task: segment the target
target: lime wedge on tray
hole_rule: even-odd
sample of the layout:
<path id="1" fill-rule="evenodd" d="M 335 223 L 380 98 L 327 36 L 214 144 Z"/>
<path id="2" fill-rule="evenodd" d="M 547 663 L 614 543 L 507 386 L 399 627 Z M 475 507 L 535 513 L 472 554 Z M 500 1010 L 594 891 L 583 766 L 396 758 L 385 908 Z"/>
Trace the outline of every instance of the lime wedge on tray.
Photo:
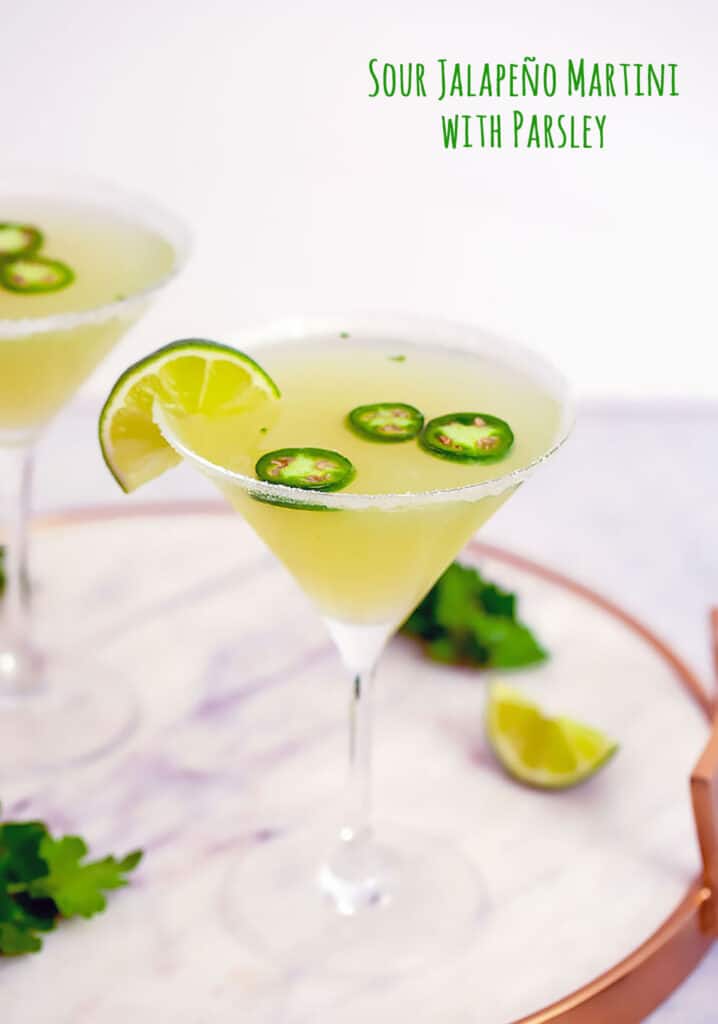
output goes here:
<path id="1" fill-rule="evenodd" d="M 173 415 L 202 415 L 213 421 L 253 410 L 279 397 L 279 390 L 274 382 L 257 363 L 244 353 L 219 343 L 200 339 L 189 339 L 174 342 L 161 348 L 128 368 L 117 380 L 101 412 L 99 423 L 99 438 L 103 456 L 108 467 L 123 490 L 129 492 L 157 477 L 180 462 L 181 458 L 164 439 L 153 418 L 155 401 Z"/>
<path id="2" fill-rule="evenodd" d="M 564 717 L 551 718 L 544 715 L 538 706 L 525 699 L 519 691 L 498 682 L 491 687 L 486 720 L 487 735 L 494 752 L 507 772 L 520 781 L 539 788 L 556 789 L 568 788 L 591 778 L 618 750 L 618 745 L 598 730 Z"/>

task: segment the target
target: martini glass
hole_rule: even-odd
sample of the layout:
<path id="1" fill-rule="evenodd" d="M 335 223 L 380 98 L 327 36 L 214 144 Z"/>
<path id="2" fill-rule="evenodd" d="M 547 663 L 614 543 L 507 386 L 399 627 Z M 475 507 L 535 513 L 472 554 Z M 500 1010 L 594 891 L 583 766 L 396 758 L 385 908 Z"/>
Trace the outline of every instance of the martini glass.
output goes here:
<path id="1" fill-rule="evenodd" d="M 49 269 L 50 275 L 69 271 L 70 281 L 61 287 L 22 287 L 29 266 L 20 265 L 19 289 L 14 278 L 3 277 L 3 266 L 12 269 L 7 250 L 0 260 L 0 392 L 0 541 L 4 546 L 4 589 L 0 603 L 0 775 L 80 761 L 109 750 L 129 732 L 136 718 L 135 700 L 107 669 L 85 657 L 69 658 L 48 654 L 37 641 L 27 569 L 29 516 L 34 447 L 50 421 L 183 265 L 188 241 L 183 227 L 163 209 L 141 197 L 92 180 L 24 170 L 14 174 L 0 172 L 0 226 L 6 246 L 15 244 L 14 224 L 38 229 L 30 253 L 29 273 Z"/>
<path id="2" fill-rule="evenodd" d="M 156 405 L 154 417 L 165 438 L 181 456 L 211 480 L 281 560 L 315 604 L 337 648 L 349 678 L 349 763 L 343 813 L 333 838 L 320 826 L 267 839 L 237 865 L 225 896 L 232 922 L 257 949 L 280 964 L 309 959 L 341 972 L 407 970 L 457 954 L 470 942 L 482 904 L 480 872 L 449 841 L 374 821 L 371 814 L 372 692 L 377 663 L 389 639 L 470 537 L 565 440 L 574 418 L 564 379 L 538 355 L 474 328 L 392 316 L 341 316 L 294 320 L 232 339 L 240 348 L 249 349 L 282 389 L 278 426 L 267 427 L 265 451 L 295 443 L 339 450 L 356 464 L 356 479 L 346 491 L 330 493 L 261 481 L 251 473 L 254 457 L 236 456 L 237 438 L 225 425 L 214 436 L 203 423 L 178 419 Z M 354 437 L 346 427 L 345 412 L 362 400 L 413 402 L 432 414 L 476 407 L 510 420 L 517 440 L 507 459 L 477 469 L 432 456 L 415 444 L 375 444 Z"/>

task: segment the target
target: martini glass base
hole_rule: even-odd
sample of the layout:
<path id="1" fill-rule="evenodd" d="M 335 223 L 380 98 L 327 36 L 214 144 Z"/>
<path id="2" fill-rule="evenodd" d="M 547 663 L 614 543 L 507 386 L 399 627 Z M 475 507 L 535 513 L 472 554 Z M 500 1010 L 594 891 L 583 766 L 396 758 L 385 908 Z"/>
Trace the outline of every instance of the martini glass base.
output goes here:
<path id="1" fill-rule="evenodd" d="M 59 768 L 92 760 L 110 753 L 130 736 L 139 721 L 138 706 L 134 695 L 116 675 L 104 665 L 89 661 L 77 663 L 50 658 L 41 669 L 39 686 L 19 696 L 0 693 L 0 778 Z"/>
<path id="2" fill-rule="evenodd" d="M 436 965 L 467 952 L 475 938 L 486 903 L 484 887 L 474 865 L 449 843 L 403 828 L 382 824 L 370 853 L 372 869 L 359 886 L 351 881 L 351 861 L 340 848 L 322 862 L 322 857 L 329 847 L 326 830 L 307 830 L 264 840 L 232 870 L 221 898 L 229 927 L 250 951 L 273 965 L 292 972 L 307 964 L 320 964 L 325 973 L 392 977 Z"/>

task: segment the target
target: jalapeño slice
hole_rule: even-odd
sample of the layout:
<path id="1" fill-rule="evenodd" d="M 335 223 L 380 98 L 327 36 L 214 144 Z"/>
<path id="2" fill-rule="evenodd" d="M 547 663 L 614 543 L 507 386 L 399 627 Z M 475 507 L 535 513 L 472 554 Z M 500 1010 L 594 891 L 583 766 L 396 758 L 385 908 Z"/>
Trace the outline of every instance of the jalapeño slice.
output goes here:
<path id="1" fill-rule="evenodd" d="M 259 458 L 254 471 L 259 479 L 268 482 L 287 486 L 319 491 L 334 491 L 343 488 L 354 478 L 355 472 L 353 464 L 341 454 L 331 450 L 308 448 L 285 448 L 272 451 Z"/>
<path id="2" fill-rule="evenodd" d="M 399 402 L 386 402 L 358 406 L 348 413 L 348 423 L 355 432 L 364 438 L 375 441 L 394 443 L 414 439 L 420 432 L 424 423 L 423 414 L 413 406 Z"/>
<path id="3" fill-rule="evenodd" d="M 457 461 L 468 462 L 484 462 L 497 461 L 505 456 L 513 444 L 514 436 L 510 426 L 503 419 L 484 413 L 474 412 L 450 413 L 434 419 L 428 423 L 419 441 L 425 449 L 433 454 Z"/>
<path id="4" fill-rule="evenodd" d="M 31 256 L 39 250 L 43 243 L 43 235 L 38 229 L 30 225 L 8 222 L 0 222 L 0 260 Z"/>
<path id="5" fill-rule="evenodd" d="M 22 294 L 33 294 L 54 292 L 63 289 L 72 283 L 75 275 L 70 267 L 59 261 L 41 257 L 27 257 L 23 256 L 0 263 L 0 282 L 7 290 Z"/>

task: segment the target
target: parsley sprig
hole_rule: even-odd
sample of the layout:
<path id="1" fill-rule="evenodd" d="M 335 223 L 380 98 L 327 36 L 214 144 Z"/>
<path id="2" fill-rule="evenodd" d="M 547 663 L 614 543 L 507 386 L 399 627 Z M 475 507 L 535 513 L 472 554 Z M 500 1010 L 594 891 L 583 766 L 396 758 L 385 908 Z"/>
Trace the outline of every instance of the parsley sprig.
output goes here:
<path id="1" fill-rule="evenodd" d="M 455 562 L 446 571 L 404 624 L 403 632 L 424 641 L 426 653 L 434 659 L 445 663 L 496 668 L 518 668 L 542 662 L 549 656 L 529 628 L 517 618 L 517 596 L 484 579 L 476 569 Z"/>
<path id="2" fill-rule="evenodd" d="M 85 861 L 88 850 L 86 843 L 78 836 L 53 837 L 41 821 L 0 823 L 0 954 L 17 955 L 39 951 L 42 947 L 42 934 L 53 930 L 60 919 L 76 916 L 89 917 L 106 909 L 105 892 L 127 885 L 126 875 L 139 865 L 142 851 L 134 851 L 120 860 L 112 856 L 93 861 Z"/>

